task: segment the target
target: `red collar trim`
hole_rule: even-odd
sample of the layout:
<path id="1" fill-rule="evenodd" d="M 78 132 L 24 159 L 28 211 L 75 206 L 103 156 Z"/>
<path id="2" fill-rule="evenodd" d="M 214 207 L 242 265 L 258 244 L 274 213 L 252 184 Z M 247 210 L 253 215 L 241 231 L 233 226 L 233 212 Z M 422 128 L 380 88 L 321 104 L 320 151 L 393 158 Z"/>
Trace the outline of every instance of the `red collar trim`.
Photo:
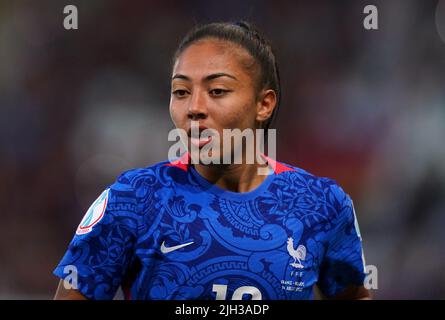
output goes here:
<path id="1" fill-rule="evenodd" d="M 271 158 L 270 158 L 263 154 L 261 154 L 263 158 L 267 161 L 274 171 L 274 174 L 278 175 L 279 174 L 283 172 L 290 171 L 294 171 L 294 169 L 276 161 Z M 188 165 L 190 164 L 190 160 L 191 158 L 189 152 L 185 152 L 178 160 L 164 164 L 167 166 L 173 166 L 181 169 L 187 172 L 188 170 Z"/>

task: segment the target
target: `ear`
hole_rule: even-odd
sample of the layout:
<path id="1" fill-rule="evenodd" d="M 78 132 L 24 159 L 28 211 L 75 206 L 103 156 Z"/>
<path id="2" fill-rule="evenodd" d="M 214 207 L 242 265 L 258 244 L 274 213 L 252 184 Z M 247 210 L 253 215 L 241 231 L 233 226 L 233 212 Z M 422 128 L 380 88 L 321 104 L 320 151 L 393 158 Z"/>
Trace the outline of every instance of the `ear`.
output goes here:
<path id="1" fill-rule="evenodd" d="M 271 89 L 267 89 L 269 90 L 264 90 L 260 93 L 259 98 L 257 102 L 257 113 L 256 120 L 259 122 L 263 122 L 270 118 L 276 106 L 277 101 L 277 97 L 275 91 Z"/>

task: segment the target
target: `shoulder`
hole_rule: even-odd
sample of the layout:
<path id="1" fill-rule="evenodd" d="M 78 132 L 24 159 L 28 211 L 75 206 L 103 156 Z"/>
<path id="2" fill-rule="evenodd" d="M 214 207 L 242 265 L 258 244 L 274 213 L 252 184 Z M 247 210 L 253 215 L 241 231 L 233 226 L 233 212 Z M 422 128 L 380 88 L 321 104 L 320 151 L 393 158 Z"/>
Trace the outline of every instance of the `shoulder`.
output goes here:
<path id="1" fill-rule="evenodd" d="M 306 182 L 312 184 L 327 186 L 331 187 L 340 187 L 334 178 L 319 176 L 302 168 L 282 162 L 277 161 L 277 168 L 279 168 L 280 173 L 283 177 L 291 180 L 298 179 Z"/>
<path id="2" fill-rule="evenodd" d="M 360 237 L 360 233 L 351 196 L 350 197 L 335 179 L 327 177 L 318 176 L 299 167 L 283 164 L 292 169 L 280 174 L 282 193 L 286 193 L 292 196 L 294 205 L 305 214 L 306 219 L 316 216 L 325 222 L 325 231 L 332 230 L 332 235 L 337 235 L 338 230 L 343 230 L 348 234 L 352 234 L 354 228 Z"/>
<path id="3" fill-rule="evenodd" d="M 350 201 L 350 197 L 344 190 L 336 180 L 330 177 L 319 176 L 302 168 L 282 162 L 276 162 L 280 165 L 288 169 L 284 170 L 278 175 L 279 179 L 284 180 L 286 185 L 292 186 L 293 188 L 297 189 L 297 195 L 310 195 L 314 200 L 318 199 L 328 203 L 335 207 L 339 211 L 344 204 L 344 203 Z"/>
<path id="4" fill-rule="evenodd" d="M 135 168 L 127 170 L 121 173 L 110 187 L 110 192 L 119 197 L 124 197 L 130 200 L 134 203 L 139 206 L 138 211 L 147 211 L 147 207 L 158 206 L 164 201 L 173 190 L 176 182 L 182 170 L 177 170 L 173 167 L 168 165 L 171 163 L 168 160 L 156 163 L 143 168 Z"/>
<path id="5" fill-rule="evenodd" d="M 164 161 L 141 168 L 135 168 L 129 169 L 123 172 L 117 177 L 116 181 L 113 185 L 114 189 L 131 190 L 135 191 L 142 186 L 147 186 L 156 184 L 160 180 L 170 173 L 168 171 L 169 165 L 168 167 L 169 161 Z"/>

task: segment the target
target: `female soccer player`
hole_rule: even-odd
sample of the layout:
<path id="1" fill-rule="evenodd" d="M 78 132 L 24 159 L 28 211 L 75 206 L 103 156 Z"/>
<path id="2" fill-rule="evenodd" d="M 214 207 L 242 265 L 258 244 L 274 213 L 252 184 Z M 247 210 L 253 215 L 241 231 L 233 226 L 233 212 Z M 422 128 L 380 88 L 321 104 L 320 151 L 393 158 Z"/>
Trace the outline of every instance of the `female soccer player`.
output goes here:
<path id="1" fill-rule="evenodd" d="M 178 161 L 165 161 L 146 168 L 124 172 L 91 206 L 82 220 L 66 253 L 53 273 L 61 278 L 55 299 L 112 299 L 121 286 L 127 299 L 313 299 L 315 285 L 325 297 L 354 299 L 370 297 L 363 285 L 365 276 L 360 233 L 351 199 L 333 180 L 317 177 L 299 168 L 264 157 L 267 163 L 215 164 L 192 163 L 187 152 Z M 280 99 L 279 75 L 275 56 L 268 42 L 248 23 L 213 23 L 194 28 L 183 40 L 175 54 L 171 87 L 170 113 L 175 126 L 188 132 L 188 145 L 201 149 L 212 139 L 191 135 L 192 121 L 198 121 L 200 132 L 208 128 L 223 136 L 223 129 L 267 129 Z M 222 158 L 226 149 L 212 149 L 214 158 Z M 266 166 L 270 169 L 270 175 L 259 174 L 258 168 Z M 235 153 L 234 146 L 228 152 Z"/>

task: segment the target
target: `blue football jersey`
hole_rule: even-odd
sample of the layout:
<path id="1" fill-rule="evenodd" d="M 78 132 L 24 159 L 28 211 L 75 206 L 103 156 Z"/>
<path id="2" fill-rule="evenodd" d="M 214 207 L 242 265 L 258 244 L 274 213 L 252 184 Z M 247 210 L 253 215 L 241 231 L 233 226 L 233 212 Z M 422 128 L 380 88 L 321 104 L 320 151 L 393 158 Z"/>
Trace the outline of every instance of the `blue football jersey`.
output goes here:
<path id="1" fill-rule="evenodd" d="M 274 170 L 255 190 L 244 193 L 227 191 L 207 181 L 183 157 L 175 162 L 166 161 L 143 169 L 136 169 L 125 172 L 91 205 L 78 227 L 75 235 L 54 274 L 63 279 L 67 277 L 67 270 L 75 270 L 77 289 L 86 297 L 92 299 L 112 299 L 121 286 L 126 299 L 215 299 L 220 300 L 313 299 L 313 285 L 318 286 L 323 294 L 329 297 L 336 295 L 350 285 L 363 286 L 365 275 L 361 238 L 352 202 L 350 198 L 334 180 L 315 176 L 299 168 L 268 159 Z"/>

